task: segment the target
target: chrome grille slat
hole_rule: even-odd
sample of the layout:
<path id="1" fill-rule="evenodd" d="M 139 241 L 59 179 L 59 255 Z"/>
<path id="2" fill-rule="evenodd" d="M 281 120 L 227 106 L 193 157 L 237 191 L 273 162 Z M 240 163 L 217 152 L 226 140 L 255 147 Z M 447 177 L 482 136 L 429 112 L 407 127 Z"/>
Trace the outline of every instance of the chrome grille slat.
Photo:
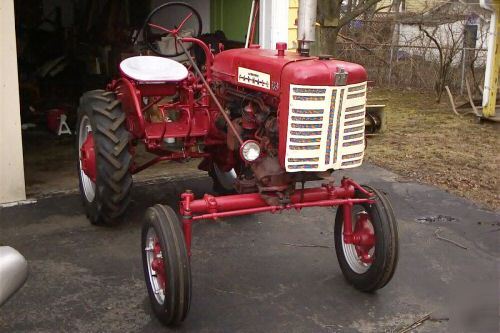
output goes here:
<path id="1" fill-rule="evenodd" d="M 297 87 L 292 89 L 294 93 L 299 93 L 320 94 L 324 94 L 326 93 L 326 89 L 324 88 L 305 88 Z"/>
<path id="2" fill-rule="evenodd" d="M 344 126 L 349 126 L 353 125 L 351 126 L 358 125 L 364 123 L 364 118 L 362 119 L 357 119 L 346 121 L 344 124 Z"/>
<path id="3" fill-rule="evenodd" d="M 344 130 L 344 133 L 351 133 L 360 132 L 364 133 L 364 125 L 360 126 L 349 126 L 351 127 L 346 126 Z"/>
<path id="4" fill-rule="evenodd" d="M 364 115 L 364 111 L 360 111 L 362 112 L 356 112 L 350 113 L 345 115 L 345 119 L 355 119 L 364 118 L 365 114 Z"/>
<path id="5" fill-rule="evenodd" d="M 296 114 L 305 115 L 323 115 L 324 111 L 323 109 L 292 109 L 292 113 Z"/>
<path id="6" fill-rule="evenodd" d="M 365 96 L 365 92 L 361 92 L 359 93 L 349 94 L 347 97 L 347 99 L 352 99 Z"/>
<path id="7" fill-rule="evenodd" d="M 356 85 L 358 86 L 355 86 L 348 88 L 348 92 L 354 92 L 359 91 L 365 89 L 365 86 L 361 85 Z"/>
<path id="8" fill-rule="evenodd" d="M 300 170 L 307 169 L 316 169 L 318 168 L 318 164 L 296 164 L 288 166 L 292 169 L 302 169 Z"/>
<path id="9" fill-rule="evenodd" d="M 288 162 L 318 162 L 319 160 L 319 158 L 288 158 Z"/>
<path id="10" fill-rule="evenodd" d="M 290 132 L 291 136 L 289 137 L 305 137 L 303 136 L 310 137 L 321 137 L 321 131 L 318 135 L 317 131 L 308 131 L 310 132 L 304 131 L 292 131 Z"/>
<path id="11" fill-rule="evenodd" d="M 365 137 L 363 132 L 358 132 L 360 133 L 350 134 L 344 135 L 343 140 L 344 138 L 344 142 L 349 140 L 353 140 Z"/>
<path id="12" fill-rule="evenodd" d="M 345 109 L 346 114 L 353 112 L 360 111 L 364 110 L 365 109 L 365 105 L 358 105 L 356 106 L 350 107 Z"/>
<path id="13" fill-rule="evenodd" d="M 355 153 L 343 155 L 342 154 L 342 158 L 344 161 L 348 160 L 355 159 L 362 157 L 363 153 L 361 152 L 357 153 Z"/>
<path id="14" fill-rule="evenodd" d="M 291 139 L 290 137 L 290 142 L 295 143 L 317 143 L 321 141 L 321 137 L 309 138 L 311 137 L 303 138 L 298 138 L 292 137 Z"/>
<path id="15" fill-rule="evenodd" d="M 293 98 L 294 100 L 307 101 L 321 101 L 325 100 L 325 96 L 309 95 L 294 95 Z"/>
<path id="16" fill-rule="evenodd" d="M 295 121 L 299 121 L 316 122 L 321 122 L 323 121 L 323 117 L 321 116 L 292 116 L 292 120 Z"/>

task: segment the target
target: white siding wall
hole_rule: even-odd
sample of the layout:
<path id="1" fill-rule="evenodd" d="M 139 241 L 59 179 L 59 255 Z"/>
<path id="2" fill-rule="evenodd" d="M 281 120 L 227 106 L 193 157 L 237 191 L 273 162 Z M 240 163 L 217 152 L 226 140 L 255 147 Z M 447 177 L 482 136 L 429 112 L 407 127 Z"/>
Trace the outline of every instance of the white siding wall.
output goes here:
<path id="1" fill-rule="evenodd" d="M 288 42 L 288 18 L 289 0 L 260 0 L 259 23 L 259 43 L 262 48 L 270 49 L 274 49 L 276 42 Z"/>
<path id="2" fill-rule="evenodd" d="M 0 203 L 16 201 L 25 199 L 25 190 L 21 132 L 18 81 L 14 10 L 13 0 L 2 0 L 0 3 L 0 120 Z"/>
<path id="3" fill-rule="evenodd" d="M 423 34 L 416 25 L 406 25 L 402 24 L 400 28 L 399 45 L 410 46 L 407 48 L 401 48 L 401 50 L 414 55 L 419 55 L 424 53 L 418 46 L 428 46 L 434 49 L 429 49 L 425 52 L 425 59 L 431 61 L 437 61 L 439 58 L 439 54 L 438 50 L 434 48 L 435 44 L 426 37 Z M 433 36 L 441 43 L 439 44 L 446 47 L 452 42 L 449 28 L 447 23 L 438 27 Z M 483 22 L 478 28 L 478 39 L 476 42 L 476 48 L 486 48 L 486 42 L 482 46 L 480 35 L 486 36 L 488 24 Z M 451 30 L 454 36 L 455 40 L 457 40 L 463 32 L 464 26 L 464 22 L 456 22 L 451 24 Z M 476 61 L 477 66 L 484 65 L 486 58 L 486 52 L 480 52 Z M 459 53 L 454 60 L 455 65 L 460 63 L 461 59 L 461 53 Z M 430 33 L 434 32 L 435 27 L 424 27 Z M 460 47 L 463 47 L 463 41 L 460 42 Z M 410 47 L 415 46 L 415 48 Z"/>

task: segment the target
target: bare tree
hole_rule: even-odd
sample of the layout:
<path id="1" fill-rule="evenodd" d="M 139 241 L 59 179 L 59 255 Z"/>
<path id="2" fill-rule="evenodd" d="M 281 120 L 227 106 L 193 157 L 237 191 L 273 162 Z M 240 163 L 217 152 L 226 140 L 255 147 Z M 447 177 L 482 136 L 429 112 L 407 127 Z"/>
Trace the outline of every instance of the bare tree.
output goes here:
<path id="1" fill-rule="evenodd" d="M 382 0 L 349 0 L 344 9 L 342 6 L 343 0 L 318 0 L 318 13 L 317 18 L 320 24 L 319 35 L 319 49 L 320 53 L 335 55 L 336 51 L 336 43 L 339 32 L 343 27 L 359 16 L 375 10 L 375 5 Z"/>
<path id="2" fill-rule="evenodd" d="M 441 38 L 435 34 L 430 33 L 423 25 L 419 25 L 419 29 L 425 34 L 437 48 L 439 58 L 438 71 L 435 81 L 434 88 L 436 95 L 436 102 L 439 103 L 446 86 L 450 85 L 451 78 L 450 74 L 453 68 L 455 58 L 460 53 L 463 42 L 463 27 L 460 32 L 455 31 L 452 23 L 442 25 L 446 32 Z"/>

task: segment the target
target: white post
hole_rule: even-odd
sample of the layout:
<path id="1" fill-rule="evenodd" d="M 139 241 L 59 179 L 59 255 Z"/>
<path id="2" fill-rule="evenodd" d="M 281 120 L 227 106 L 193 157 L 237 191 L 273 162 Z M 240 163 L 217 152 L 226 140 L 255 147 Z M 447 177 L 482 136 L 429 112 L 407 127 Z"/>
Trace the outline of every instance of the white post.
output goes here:
<path id="1" fill-rule="evenodd" d="M 15 27 L 14 4 L 14 0 L 2 0 L 0 3 L 0 120 L 0 203 L 17 201 L 26 199 L 24 176 L 22 143 L 19 98 L 16 43 Z"/>
<path id="2" fill-rule="evenodd" d="M 276 42 L 288 42 L 288 20 L 289 0 L 260 0 L 259 7 L 259 43 L 261 48 L 270 49 L 274 49 Z"/>
<path id="3" fill-rule="evenodd" d="M 495 56 L 495 38 L 498 38 L 495 34 L 496 22 L 497 19 L 495 11 L 491 11 L 490 26 L 488 34 L 487 49 L 487 57 L 485 74 L 483 94 L 482 104 L 483 108 L 487 106 L 489 102 L 490 90 L 490 84 L 492 72 L 494 58 Z"/>

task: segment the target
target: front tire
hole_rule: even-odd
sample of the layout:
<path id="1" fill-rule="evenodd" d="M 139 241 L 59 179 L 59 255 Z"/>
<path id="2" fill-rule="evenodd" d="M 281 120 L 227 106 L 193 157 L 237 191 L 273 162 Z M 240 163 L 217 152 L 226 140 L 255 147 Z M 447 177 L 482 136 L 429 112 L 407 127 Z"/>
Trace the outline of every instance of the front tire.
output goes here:
<path id="1" fill-rule="evenodd" d="M 352 221 L 353 231 L 363 233 L 373 238 L 373 245 L 363 246 L 345 243 L 343 237 L 344 218 L 341 205 L 337 210 L 334 229 L 335 247 L 338 260 L 342 271 L 347 281 L 357 289 L 366 292 L 372 292 L 385 286 L 391 279 L 396 269 L 398 258 L 398 239 L 397 222 L 389 202 L 384 194 L 368 186 L 362 186 L 367 190 L 375 194 L 375 204 L 354 204 L 352 210 Z M 355 198 L 364 198 L 363 194 L 356 189 Z"/>
<path id="2" fill-rule="evenodd" d="M 78 112 L 77 133 L 78 165 L 79 187 L 83 203 L 87 216 L 92 224 L 99 225 L 114 225 L 119 223 L 130 201 L 130 191 L 132 184 L 132 176 L 130 170 L 132 156 L 129 150 L 129 140 L 130 136 L 125 126 L 126 116 L 121 108 L 121 104 L 112 91 L 95 90 L 86 93 L 81 97 Z M 85 169 L 83 159 L 93 161 L 92 173 Z"/>
<path id="3" fill-rule="evenodd" d="M 160 205 L 155 205 L 146 211 L 144 224 L 142 230 L 142 252 L 143 268 L 149 297 L 154 314 L 162 323 L 168 326 L 175 326 L 182 322 L 186 317 L 189 311 L 191 298 L 191 279 L 190 264 L 184 239 L 179 220 L 171 207 Z"/>

